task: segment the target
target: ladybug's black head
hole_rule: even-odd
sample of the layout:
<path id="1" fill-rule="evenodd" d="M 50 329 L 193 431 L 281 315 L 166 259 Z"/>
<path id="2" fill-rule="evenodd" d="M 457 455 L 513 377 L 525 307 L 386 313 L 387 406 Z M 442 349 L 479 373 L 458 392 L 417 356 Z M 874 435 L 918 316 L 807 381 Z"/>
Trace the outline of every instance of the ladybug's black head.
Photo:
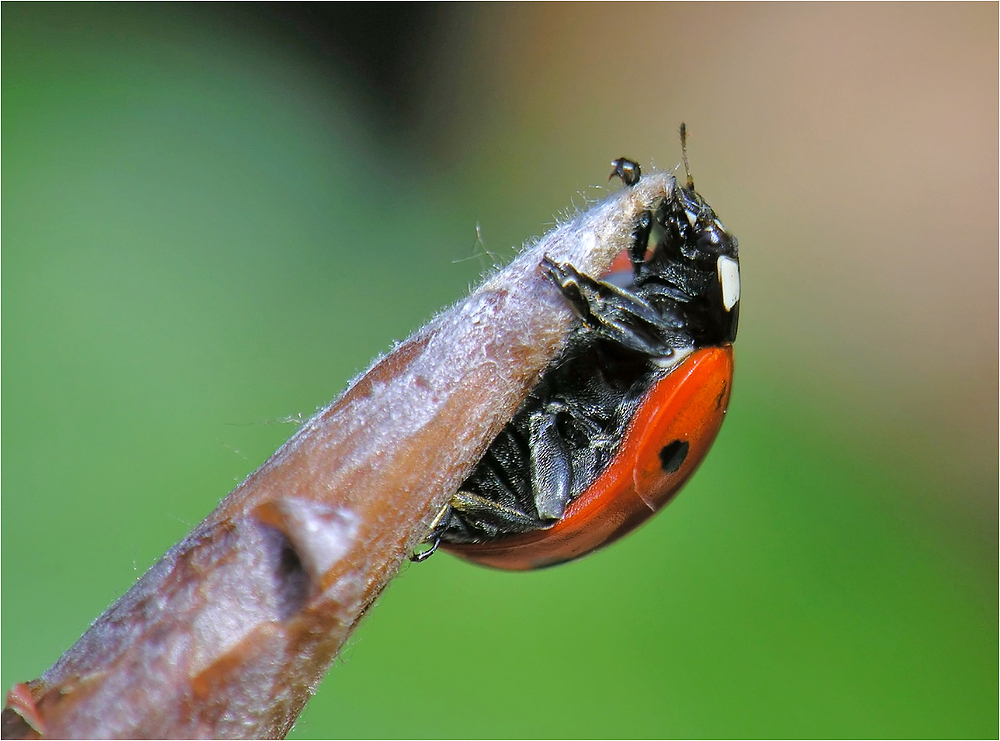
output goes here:
<path id="1" fill-rule="evenodd" d="M 721 256 L 738 260 L 738 243 L 735 237 L 729 235 L 715 213 L 701 195 L 692 188 L 678 186 L 675 191 L 675 197 L 665 202 L 659 216 L 662 224 L 683 257 L 705 266 L 713 266 Z"/>
<path id="2" fill-rule="evenodd" d="M 637 293 L 661 314 L 664 336 L 671 335 L 671 347 L 686 345 L 693 347 L 720 346 L 735 341 L 739 313 L 740 277 L 737 239 L 728 233 L 711 207 L 695 189 L 688 162 L 686 146 L 686 126 L 681 123 L 680 132 L 683 161 L 686 177 L 683 185 L 675 179 L 664 199 L 656 209 L 638 214 L 628 255 L 633 268 L 631 280 L 615 281 L 623 289 Z M 627 186 L 634 186 L 641 176 L 639 164 L 626 158 L 613 160 L 611 177 L 619 176 Z"/>
<path id="3" fill-rule="evenodd" d="M 663 201 L 654 218 L 665 233 L 654 250 L 652 265 L 659 265 L 658 276 L 686 295 L 684 314 L 696 343 L 720 344 L 734 342 L 737 330 L 740 292 L 740 277 L 737 239 L 727 232 L 711 207 L 695 189 L 688 158 L 686 143 L 687 134 L 686 125 L 681 123 L 679 132 L 686 180 L 683 186 L 675 182 L 674 192 Z"/>
<path id="4" fill-rule="evenodd" d="M 637 271 L 636 282 L 654 293 L 676 302 L 697 345 L 716 345 L 735 341 L 739 309 L 740 285 L 738 240 L 727 232 L 711 207 L 694 188 L 689 176 L 687 185 L 676 184 L 673 192 L 654 213 L 652 254 Z M 656 290 L 655 285 L 664 285 L 664 290 Z"/>

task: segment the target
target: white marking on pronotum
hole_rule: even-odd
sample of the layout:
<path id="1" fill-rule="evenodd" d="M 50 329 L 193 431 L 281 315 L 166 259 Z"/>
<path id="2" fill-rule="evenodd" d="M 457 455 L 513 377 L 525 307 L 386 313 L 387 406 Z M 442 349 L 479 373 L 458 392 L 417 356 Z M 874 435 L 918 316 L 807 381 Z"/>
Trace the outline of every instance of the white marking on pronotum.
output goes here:
<path id="1" fill-rule="evenodd" d="M 730 311 L 740 299 L 740 283 L 739 264 L 735 259 L 725 256 L 720 256 L 717 263 L 718 274 L 722 290 L 723 303 L 726 311 Z"/>

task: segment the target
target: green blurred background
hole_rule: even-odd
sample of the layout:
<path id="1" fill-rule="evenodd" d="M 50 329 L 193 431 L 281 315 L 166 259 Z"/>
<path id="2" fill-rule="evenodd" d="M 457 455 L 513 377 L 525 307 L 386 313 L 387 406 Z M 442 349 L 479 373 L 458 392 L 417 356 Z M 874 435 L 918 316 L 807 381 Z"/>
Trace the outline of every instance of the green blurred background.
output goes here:
<path id="1" fill-rule="evenodd" d="M 603 190 L 611 158 L 624 155 L 668 169 L 679 162 L 677 124 L 687 121 L 696 183 L 741 242 L 744 292 L 735 391 L 727 424 L 700 474 L 666 513 L 618 545 L 582 561 L 538 573 L 510 574 L 476 568 L 444 554 L 405 569 L 350 641 L 292 736 L 403 737 L 859 736 L 997 737 L 998 5 L 637 5 L 343 6 L 60 5 L 4 3 L 2 10 L 2 353 L 3 357 L 2 686 L 38 676 L 157 558 L 295 430 L 287 420 L 326 404 L 373 358 L 465 292 L 493 262 Z"/>

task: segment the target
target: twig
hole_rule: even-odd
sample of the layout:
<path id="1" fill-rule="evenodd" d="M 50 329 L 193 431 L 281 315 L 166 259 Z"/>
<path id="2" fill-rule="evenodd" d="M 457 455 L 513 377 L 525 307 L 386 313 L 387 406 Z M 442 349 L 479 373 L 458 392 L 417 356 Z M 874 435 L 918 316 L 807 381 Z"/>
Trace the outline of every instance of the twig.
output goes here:
<path id="1" fill-rule="evenodd" d="M 426 533 L 430 522 L 456 490 L 559 349 L 573 318 L 559 292 L 537 270 L 543 255 L 600 274 L 627 245 L 635 218 L 674 187 L 672 176 L 653 173 L 635 187 L 623 189 L 548 234 L 464 300 L 451 307 L 361 375 L 342 396 L 311 419 L 259 469 L 234 490 L 193 532 L 168 552 L 39 679 L 13 687 L 2 715 L 3 737 L 282 737 L 288 732 L 348 635 Z"/>

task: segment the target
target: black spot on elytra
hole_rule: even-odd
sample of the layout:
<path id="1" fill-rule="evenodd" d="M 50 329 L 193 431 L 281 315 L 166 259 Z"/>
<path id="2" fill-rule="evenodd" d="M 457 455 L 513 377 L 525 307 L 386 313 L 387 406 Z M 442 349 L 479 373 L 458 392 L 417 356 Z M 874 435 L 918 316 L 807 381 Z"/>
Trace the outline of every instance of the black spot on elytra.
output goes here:
<path id="1" fill-rule="evenodd" d="M 687 456 L 690 444 L 686 441 L 676 440 L 661 448 L 660 455 L 662 469 L 667 473 L 671 473 L 675 472 L 681 467 Z"/>

